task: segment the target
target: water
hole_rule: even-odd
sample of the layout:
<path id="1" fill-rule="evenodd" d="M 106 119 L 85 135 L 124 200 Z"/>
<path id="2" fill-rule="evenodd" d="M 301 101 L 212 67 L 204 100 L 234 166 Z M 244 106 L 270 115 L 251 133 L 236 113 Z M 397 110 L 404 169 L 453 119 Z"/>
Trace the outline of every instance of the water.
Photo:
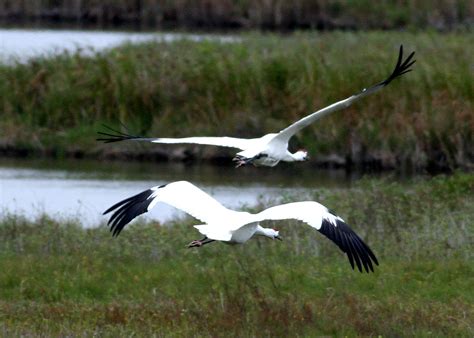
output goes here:
<path id="1" fill-rule="evenodd" d="M 262 199 L 267 200 L 276 199 L 288 194 L 308 197 L 308 193 L 321 187 L 339 187 L 347 185 L 349 181 L 343 172 L 316 171 L 308 166 L 289 166 L 281 165 L 276 168 L 248 168 L 219 167 L 202 165 L 188 166 L 181 164 L 131 163 L 82 161 L 26 160 L 8 160 L 0 158 L 0 214 L 11 213 L 22 214 L 31 219 L 45 213 L 56 218 L 76 218 L 87 227 L 95 226 L 106 221 L 108 217 L 102 216 L 102 212 L 116 202 L 154 186 L 178 180 L 189 180 L 212 195 L 227 207 L 236 208 L 255 205 Z M 105 32 L 97 31 L 5 29 L 0 29 L 0 61 L 7 62 L 12 60 L 25 61 L 32 57 L 45 56 L 58 53 L 79 51 L 86 53 L 113 47 L 126 42 L 139 42 L 151 40 L 172 41 L 185 38 L 197 41 L 205 39 L 213 39 L 225 42 L 237 41 L 235 37 L 198 34 Z M 180 214 L 174 209 L 162 204 L 144 217 L 165 221 Z"/>
<path id="2" fill-rule="evenodd" d="M 96 226 L 106 221 L 108 217 L 102 216 L 102 212 L 115 203 L 153 186 L 180 180 L 187 180 L 198 186 L 213 196 L 227 207 L 239 209 L 244 206 L 252 206 L 262 200 L 273 201 L 286 195 L 301 196 L 305 198 L 313 191 L 320 188 L 343 188 L 348 186 L 352 179 L 347 177 L 343 171 L 318 171 L 307 165 L 284 165 L 274 168 L 261 168 L 245 167 L 236 169 L 231 166 L 221 167 L 202 165 L 189 166 L 182 164 L 133 163 L 66 160 L 62 161 L 48 160 L 0 160 L 0 214 L 11 213 L 22 214 L 32 219 L 44 213 L 56 218 L 76 218 L 87 227 Z M 141 217 L 163 221 L 183 214 L 164 204 L 159 204 L 149 213 Z"/>
<path id="3" fill-rule="evenodd" d="M 80 51 L 85 54 L 106 49 L 111 48 L 124 43 L 134 43 L 152 40 L 169 42 L 181 39 L 187 39 L 197 41 L 208 39 L 217 40 L 223 42 L 228 42 L 235 41 L 236 37 L 218 35 L 196 34 L 168 33 L 145 33 L 90 31 L 68 30 L 49 30 L 27 29 L 0 29 L 0 62 L 10 62 L 14 60 L 22 62 L 34 57 L 51 55 L 66 52 L 73 52 Z"/>

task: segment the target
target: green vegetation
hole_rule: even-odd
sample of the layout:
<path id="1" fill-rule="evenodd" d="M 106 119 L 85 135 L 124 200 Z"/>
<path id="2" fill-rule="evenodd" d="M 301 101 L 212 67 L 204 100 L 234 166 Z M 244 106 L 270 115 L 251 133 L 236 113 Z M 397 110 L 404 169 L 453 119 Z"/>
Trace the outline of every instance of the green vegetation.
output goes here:
<path id="1" fill-rule="evenodd" d="M 268 132 L 275 132 L 313 111 L 351 95 L 385 78 L 391 71 L 396 60 L 399 44 L 403 43 L 407 51 L 416 50 L 418 60 L 412 72 L 399 79 L 381 92 L 327 118 L 298 134 L 295 142 L 308 147 L 315 161 L 335 153 L 348 160 L 346 164 L 371 163 L 384 167 L 449 168 L 472 166 L 474 155 L 474 78 L 471 59 L 474 54 L 474 34 L 400 33 L 386 32 L 352 33 L 329 33 L 295 33 L 290 36 L 268 35 L 244 35 L 241 42 L 230 43 L 181 41 L 172 43 L 149 43 L 137 46 L 130 45 L 92 56 L 66 55 L 9 66 L 0 66 L 0 90 L 2 118 L 0 122 L 2 149 L 20 149 L 58 155 L 71 154 L 98 156 L 133 150 L 148 154 L 149 150 L 131 143 L 118 146 L 97 144 L 95 137 L 103 122 L 117 126 L 119 119 L 132 128 L 131 132 L 162 136 L 221 135 L 256 137 Z M 154 146 L 154 150 L 171 153 L 172 146 Z M 226 154 L 222 149 L 211 148 L 212 154 Z"/>
<path id="2" fill-rule="evenodd" d="M 272 0 L 256 1 L 188 0 L 173 1 L 155 0 L 106 0 L 102 1 L 86 0 L 43 0 L 38 3 L 30 1 L 0 1 L 0 19 L 12 22 L 39 22 L 48 23 L 69 22 L 77 25 L 86 23 L 103 27 L 131 24 L 143 27 L 159 27 L 164 26 L 202 28 L 264 28 L 283 29 L 306 28 L 331 29 L 337 28 L 366 29 L 432 28 L 447 30 L 472 25 L 474 14 L 474 6 L 470 0 L 438 0 L 434 2 L 427 0 L 388 0 L 376 2 L 368 0 L 306 0 L 284 1 Z"/>
<path id="3" fill-rule="evenodd" d="M 335 246 L 316 232 L 295 224 L 279 224 L 285 241 L 253 240 L 241 247 L 214 243 L 196 250 L 186 249 L 185 245 L 200 235 L 190 227 L 191 220 L 177 220 L 170 225 L 133 224 L 115 240 L 105 227 L 83 230 L 74 222 L 63 224 L 45 217 L 31 223 L 18 216 L 5 216 L 0 223 L 0 331 L 5 336 L 32 335 L 88 336 L 93 335 L 222 336 L 370 335 L 397 336 L 471 336 L 474 324 L 474 312 L 472 239 L 474 234 L 474 174 L 459 174 L 449 177 L 438 177 L 401 184 L 385 180 L 364 180 L 348 190 L 320 190 L 312 196 L 341 214 L 373 248 L 381 263 L 375 274 L 362 274 L 352 271 L 347 260 Z M 303 199 L 299 196 L 283 200 Z"/>

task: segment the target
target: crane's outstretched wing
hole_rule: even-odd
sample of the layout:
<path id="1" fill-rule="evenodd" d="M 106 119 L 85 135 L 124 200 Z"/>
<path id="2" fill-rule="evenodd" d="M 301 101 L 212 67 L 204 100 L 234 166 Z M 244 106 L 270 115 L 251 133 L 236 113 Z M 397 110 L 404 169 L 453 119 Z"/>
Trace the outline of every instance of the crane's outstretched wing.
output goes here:
<path id="1" fill-rule="evenodd" d="M 181 210 L 198 219 L 204 222 L 209 223 L 216 219 L 225 219 L 230 215 L 238 212 L 226 208 L 212 197 L 192 184 L 186 181 L 178 181 L 166 185 L 153 187 L 138 194 L 117 203 L 105 211 L 104 215 L 112 211 L 114 211 L 108 222 L 110 226 L 114 236 L 118 236 L 125 226 L 136 217 L 152 209 L 158 202 L 162 202 Z"/>
<path id="2" fill-rule="evenodd" d="M 271 142 L 288 142 L 291 137 L 300 130 L 322 117 L 330 113 L 350 106 L 354 102 L 368 95 L 378 91 L 386 86 L 396 78 L 412 70 L 410 67 L 417 61 L 412 59 L 415 53 L 413 52 L 403 61 L 403 45 L 401 45 L 399 51 L 399 55 L 397 63 L 391 75 L 383 81 L 367 89 L 362 90 L 359 94 L 353 95 L 346 99 L 342 100 L 309 115 L 303 118 L 284 129 L 280 131 L 278 135 Z"/>
<path id="3" fill-rule="evenodd" d="M 118 142 L 126 140 L 150 142 L 152 143 L 173 144 L 188 144 L 211 145 L 218 146 L 235 148 L 243 150 L 247 148 L 252 140 L 251 139 L 247 139 L 228 137 L 197 137 L 175 138 L 151 138 L 128 134 L 113 129 L 105 125 L 103 126 L 111 132 L 97 132 L 101 135 L 106 137 L 97 138 L 96 141 L 102 141 L 105 143 L 109 143 Z"/>
<path id="4" fill-rule="evenodd" d="M 366 272 L 373 271 L 373 263 L 378 264 L 377 259 L 372 251 L 352 229 L 339 217 L 333 214 L 325 206 L 313 201 L 304 201 L 285 204 L 269 208 L 257 214 L 258 221 L 269 220 L 277 220 L 294 219 L 302 221 L 314 228 L 338 245 L 341 250 L 346 253 L 353 269 L 354 269 L 354 260 L 360 272 L 362 272 L 362 264 Z"/>

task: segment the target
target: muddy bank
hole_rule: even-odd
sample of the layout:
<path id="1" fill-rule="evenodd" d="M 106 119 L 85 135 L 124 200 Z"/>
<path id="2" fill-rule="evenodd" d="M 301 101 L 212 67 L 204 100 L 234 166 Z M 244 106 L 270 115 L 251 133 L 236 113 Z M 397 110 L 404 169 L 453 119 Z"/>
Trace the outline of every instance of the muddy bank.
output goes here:
<path id="1" fill-rule="evenodd" d="M 82 148 L 58 149 L 48 148 L 36 149 L 24 147 L 17 147 L 2 145 L 0 149 L 0 157 L 20 158 L 29 157 L 54 158 L 93 159 L 100 161 L 107 160 L 154 162 L 179 162 L 191 165 L 197 165 L 203 163 L 219 166 L 233 166 L 232 159 L 236 153 L 232 150 L 224 148 L 184 146 L 167 147 L 161 148 L 150 146 L 101 147 L 101 146 L 87 150 Z M 388 152 L 378 151 L 369 152 L 362 147 L 353 147 L 352 152 L 342 153 L 319 154 L 315 153 L 310 155 L 309 165 L 316 168 L 337 169 L 345 169 L 349 171 L 383 171 L 392 170 L 402 172 L 426 172 L 430 173 L 445 172 L 450 172 L 457 169 L 474 170 L 474 156 L 467 158 L 459 158 L 454 162 L 446 157 L 441 151 L 431 153 L 429 157 L 425 154 L 420 154 L 416 159 L 412 155 L 403 156 Z"/>

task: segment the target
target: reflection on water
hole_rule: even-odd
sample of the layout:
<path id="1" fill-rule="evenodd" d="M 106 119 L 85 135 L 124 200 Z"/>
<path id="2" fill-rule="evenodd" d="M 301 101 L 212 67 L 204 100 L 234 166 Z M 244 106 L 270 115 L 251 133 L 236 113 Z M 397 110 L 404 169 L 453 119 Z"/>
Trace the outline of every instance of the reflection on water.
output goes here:
<path id="1" fill-rule="evenodd" d="M 7 62 L 11 60 L 25 61 L 32 57 L 48 55 L 61 53 L 65 51 L 72 52 L 79 50 L 83 53 L 88 53 L 114 47 L 120 44 L 127 43 L 134 43 L 152 40 L 168 42 L 183 39 L 198 41 L 205 39 L 211 39 L 226 42 L 236 41 L 235 37 L 215 35 L 175 33 L 142 33 L 120 32 L 90 31 L 64 30 L 40 30 L 18 29 L 0 29 L 0 61 Z"/>
<path id="2" fill-rule="evenodd" d="M 172 164 L 144 163 L 106 162 L 70 160 L 59 161 L 51 160 L 0 160 L 0 203 L 3 209 L 0 213 L 11 212 L 24 214 L 32 218 L 43 212 L 56 217 L 77 217 L 87 226 L 96 226 L 107 219 L 100 214 L 107 208 L 116 202 L 153 186 L 180 180 L 188 180 L 206 191 L 228 207 L 237 208 L 256 204 L 260 198 L 267 199 L 275 199 L 288 194 L 300 194 L 306 196 L 312 191 L 319 188 L 345 188 L 352 182 L 343 171 L 326 171 L 316 170 L 306 165 L 282 165 L 275 168 L 263 168 L 245 167 L 236 169 L 231 166 L 221 166 Z M 164 221 L 178 215 L 176 209 L 163 205 L 159 205 L 145 217 Z"/>

